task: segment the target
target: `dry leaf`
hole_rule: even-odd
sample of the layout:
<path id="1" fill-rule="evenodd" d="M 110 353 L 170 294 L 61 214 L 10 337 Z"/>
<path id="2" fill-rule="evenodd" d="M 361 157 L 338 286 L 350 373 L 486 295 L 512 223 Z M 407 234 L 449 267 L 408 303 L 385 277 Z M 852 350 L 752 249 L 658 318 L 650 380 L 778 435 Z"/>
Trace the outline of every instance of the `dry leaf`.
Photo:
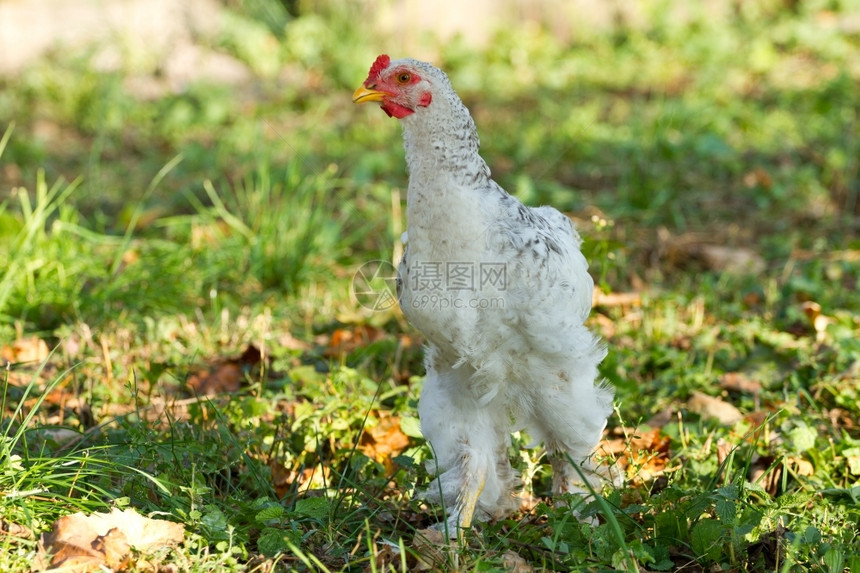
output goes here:
<path id="1" fill-rule="evenodd" d="M 114 508 L 109 514 L 99 513 L 88 515 L 78 513 L 63 517 L 56 521 L 50 533 L 43 534 L 40 543 L 39 566 L 49 566 L 71 572 L 85 572 L 99 570 L 106 566 L 115 570 L 124 570 L 129 566 L 128 559 L 132 548 L 140 552 L 146 552 L 180 543 L 184 538 L 184 525 L 164 520 L 151 519 L 140 515 L 133 509 L 122 511 Z"/>
<path id="2" fill-rule="evenodd" d="M 83 439 L 84 435 L 80 432 L 67 428 L 41 428 L 36 431 L 36 435 L 40 440 L 52 442 L 55 447 L 63 448 L 77 443 Z"/>
<path id="3" fill-rule="evenodd" d="M 26 526 L 0 519 L 0 539 L 5 536 L 28 539 L 33 539 L 34 536 L 32 530 Z"/>
<path id="4" fill-rule="evenodd" d="M 814 250 L 794 249 L 790 256 L 790 260 L 807 261 L 811 261 L 846 262 L 850 263 L 855 262 L 860 262 L 860 250 L 856 249 L 834 250 L 824 253 Z"/>
<path id="5" fill-rule="evenodd" d="M 449 569 L 449 565 L 453 560 L 453 556 L 457 549 L 457 540 L 446 539 L 444 533 L 432 528 L 417 530 L 412 545 L 412 549 L 416 556 L 416 563 L 412 570 L 417 571 L 444 571 Z"/>
<path id="6" fill-rule="evenodd" d="M 116 527 L 114 527 L 105 534 L 97 537 L 92 543 L 93 550 L 104 555 L 105 562 L 111 569 L 120 570 L 127 567 L 127 559 L 131 553 L 131 549 L 127 537 L 123 531 Z"/>
<path id="7" fill-rule="evenodd" d="M 759 483 L 771 496 L 775 497 L 779 491 L 782 477 L 783 464 L 778 464 L 774 465 L 776 458 L 772 456 L 761 456 L 754 459 L 749 472 L 749 478 L 752 483 Z"/>
<path id="8" fill-rule="evenodd" d="M 502 560 L 505 570 L 511 573 L 528 573 L 534 571 L 533 567 L 526 562 L 520 555 L 511 550 L 507 550 L 502 556 Z"/>
<path id="9" fill-rule="evenodd" d="M 742 298 L 743 302 L 746 307 L 751 308 L 758 306 L 764 302 L 764 294 L 761 290 L 757 289 L 752 289 L 743 293 Z"/>
<path id="10" fill-rule="evenodd" d="M 203 370 L 199 371 L 190 375 L 187 381 L 187 385 L 198 395 L 213 395 L 223 393 L 237 392 L 240 389 L 243 378 L 243 371 L 240 365 L 234 362 L 225 362 Z"/>
<path id="11" fill-rule="evenodd" d="M 626 472 L 628 478 L 634 483 L 643 483 L 648 482 L 659 476 L 667 467 L 670 457 L 670 438 L 662 434 L 659 428 L 649 430 L 626 428 L 615 428 L 612 434 L 619 437 L 606 440 L 600 444 L 597 451 L 611 453 L 616 457 L 615 467 Z"/>
<path id="12" fill-rule="evenodd" d="M 260 365 L 262 358 L 262 353 L 253 345 L 249 345 L 239 357 L 222 360 L 207 368 L 190 375 L 186 383 L 197 395 L 213 395 L 223 393 L 237 392 L 241 388 L 246 374 L 252 369 Z"/>
<path id="13" fill-rule="evenodd" d="M 294 491 L 301 492 L 307 492 L 314 488 L 325 488 L 331 481 L 331 471 L 328 466 L 318 465 L 314 467 L 307 467 L 299 471 L 288 468 L 273 458 L 269 463 L 273 486 L 279 499 L 283 499 L 288 494 Z"/>
<path id="14" fill-rule="evenodd" d="M 667 229 L 663 228 L 658 231 L 659 247 L 663 258 L 670 264 L 679 268 L 702 268 L 713 271 L 742 274 L 756 274 L 762 272 L 766 266 L 764 259 L 757 253 L 750 248 L 735 246 L 726 246 L 722 244 L 714 244 L 714 238 L 700 233 L 689 233 L 673 236 Z"/>
<path id="15" fill-rule="evenodd" d="M 364 571 L 382 571 L 397 570 L 401 560 L 400 553 L 400 546 L 392 542 L 382 538 L 380 541 L 374 543 L 373 548 L 375 568 L 368 564 Z"/>
<path id="16" fill-rule="evenodd" d="M 765 410 L 757 410 L 744 415 L 744 420 L 750 424 L 755 430 L 752 436 L 753 438 L 758 439 L 763 431 L 768 431 L 763 426 L 772 412 Z"/>
<path id="17" fill-rule="evenodd" d="M 312 348 L 310 344 L 297 338 L 287 331 L 279 337 L 277 341 L 278 347 L 289 350 L 295 350 L 306 351 Z"/>
<path id="18" fill-rule="evenodd" d="M 733 445 L 729 442 L 722 438 L 720 438 L 717 443 L 717 461 L 719 466 L 722 466 L 723 462 L 726 460 L 733 449 Z"/>
<path id="19" fill-rule="evenodd" d="M 731 391 L 753 394 L 759 394 L 762 388 L 759 382 L 740 372 L 729 372 L 720 376 L 719 381 L 721 388 Z"/>
<path id="20" fill-rule="evenodd" d="M 271 481 L 278 499 L 282 499 L 291 491 L 291 487 L 294 480 L 294 473 L 277 460 L 271 459 L 269 463 L 271 475 Z"/>
<path id="21" fill-rule="evenodd" d="M 519 503 L 518 510 L 524 513 L 529 513 L 538 506 L 538 504 L 542 502 L 542 499 L 525 490 L 522 490 L 515 494 L 515 497 L 519 498 Z"/>
<path id="22" fill-rule="evenodd" d="M 197 250 L 217 248 L 224 238 L 231 234 L 231 228 L 226 222 L 220 220 L 210 223 L 203 223 L 197 222 L 192 226 L 190 242 L 192 249 Z"/>
<path id="23" fill-rule="evenodd" d="M 751 189 L 755 188 L 770 189 L 773 185 L 773 178 L 763 167 L 757 167 L 754 169 L 746 173 L 743 177 L 743 182 L 746 187 Z"/>
<path id="24" fill-rule="evenodd" d="M 593 292 L 592 305 L 606 307 L 629 306 L 642 306 L 641 294 L 637 292 L 605 293 L 595 287 Z"/>
<path id="25" fill-rule="evenodd" d="M 741 274 L 758 274 L 765 270 L 766 265 L 764 260 L 754 251 L 748 248 L 740 247 L 729 247 L 718 245 L 701 245 L 695 255 L 702 260 L 708 269 L 718 271 Z"/>
<path id="26" fill-rule="evenodd" d="M 0 358 L 9 363 L 17 363 L 40 362 L 46 360 L 50 352 L 48 347 L 45 341 L 37 337 L 30 337 L 14 341 L 11 345 L 0 347 Z"/>
<path id="27" fill-rule="evenodd" d="M 378 329 L 368 325 L 356 325 L 353 329 L 345 328 L 336 329 L 331 335 L 325 351 L 325 355 L 331 357 L 337 357 L 351 353 L 357 349 L 386 338 L 387 334 L 384 330 Z"/>
<path id="28" fill-rule="evenodd" d="M 824 341 L 826 336 L 827 325 L 835 321 L 833 319 L 823 314 L 821 305 L 813 301 L 806 301 L 801 306 L 816 334 L 816 342 L 820 343 Z"/>
<path id="29" fill-rule="evenodd" d="M 686 405 L 688 410 L 706 418 L 714 418 L 722 424 L 727 426 L 732 425 L 743 418 L 741 412 L 733 405 L 715 397 L 710 396 L 701 392 L 693 392 Z"/>
<path id="30" fill-rule="evenodd" d="M 854 419 L 854 415 L 845 409 L 839 408 L 833 408 L 828 412 L 828 416 L 833 427 L 837 429 L 844 429 L 850 432 L 856 428 L 858 421 Z M 859 376 L 854 379 L 860 379 L 860 376 Z"/>
<path id="31" fill-rule="evenodd" d="M 393 474 L 395 468 L 392 460 L 409 446 L 409 438 L 401 430 L 399 417 L 389 415 L 383 412 L 376 413 L 380 421 L 375 425 L 366 429 L 361 438 L 360 449 L 364 454 L 385 466 L 387 475 Z"/>
<path id="32" fill-rule="evenodd" d="M 598 330 L 601 336 L 607 339 L 614 339 L 617 329 L 615 321 L 611 319 L 607 316 L 599 312 L 593 312 L 588 319 L 588 325 Z"/>
<path id="33" fill-rule="evenodd" d="M 787 460 L 789 464 L 797 475 L 806 477 L 814 475 L 814 467 L 812 463 L 802 458 L 796 457 L 789 457 Z"/>
<path id="34" fill-rule="evenodd" d="M 667 425 L 675 418 L 676 414 L 675 410 L 670 406 L 659 411 L 646 421 L 645 425 L 652 428 L 661 428 Z"/>

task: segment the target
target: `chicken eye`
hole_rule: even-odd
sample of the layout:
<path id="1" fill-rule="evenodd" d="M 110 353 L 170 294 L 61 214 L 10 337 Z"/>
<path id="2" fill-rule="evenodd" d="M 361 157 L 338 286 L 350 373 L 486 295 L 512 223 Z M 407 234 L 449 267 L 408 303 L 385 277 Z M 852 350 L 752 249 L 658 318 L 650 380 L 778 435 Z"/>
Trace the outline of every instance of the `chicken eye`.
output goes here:
<path id="1" fill-rule="evenodd" d="M 411 78 L 411 74 L 406 72 L 402 73 L 400 73 L 396 78 L 398 83 L 402 84 L 406 84 L 410 82 Z"/>

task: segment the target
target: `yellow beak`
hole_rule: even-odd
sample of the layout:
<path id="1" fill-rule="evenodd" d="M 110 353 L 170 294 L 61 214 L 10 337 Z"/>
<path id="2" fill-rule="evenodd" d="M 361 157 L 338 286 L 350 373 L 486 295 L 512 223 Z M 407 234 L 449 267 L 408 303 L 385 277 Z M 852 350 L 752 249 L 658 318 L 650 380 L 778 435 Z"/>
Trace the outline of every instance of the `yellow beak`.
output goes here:
<path id="1" fill-rule="evenodd" d="M 389 94 L 385 92 L 371 89 L 369 89 L 362 84 L 353 94 L 353 102 L 357 104 L 376 101 L 382 101 L 383 98 Z"/>

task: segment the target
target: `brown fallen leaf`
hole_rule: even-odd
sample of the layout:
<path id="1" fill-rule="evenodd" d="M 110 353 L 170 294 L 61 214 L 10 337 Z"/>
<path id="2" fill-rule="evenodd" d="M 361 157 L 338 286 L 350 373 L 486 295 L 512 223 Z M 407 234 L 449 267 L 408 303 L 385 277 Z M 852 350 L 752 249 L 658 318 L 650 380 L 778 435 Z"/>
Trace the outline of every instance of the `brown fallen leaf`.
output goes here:
<path id="1" fill-rule="evenodd" d="M 240 390 L 248 372 L 254 368 L 258 367 L 262 361 L 262 353 L 253 345 L 249 345 L 239 357 L 219 360 L 215 364 L 191 374 L 186 381 L 187 386 L 198 395 L 211 395 L 235 392 Z"/>
<path id="2" fill-rule="evenodd" d="M 827 326 L 836 321 L 822 313 L 822 308 L 819 303 L 812 301 L 806 301 L 801 304 L 802 309 L 806 315 L 816 335 L 816 342 L 821 343 L 825 341 Z"/>
<path id="3" fill-rule="evenodd" d="M 716 447 L 718 465 L 721 466 L 731 453 L 733 449 L 733 445 L 729 442 L 723 438 L 720 438 L 717 443 L 717 449 Z"/>
<path id="4" fill-rule="evenodd" d="M 851 433 L 857 426 L 860 421 L 856 420 L 855 419 L 853 414 L 847 410 L 840 408 L 834 408 L 828 411 L 828 417 L 832 425 L 836 429 L 843 429 Z M 860 379 L 859 375 L 856 379 Z"/>
<path id="5" fill-rule="evenodd" d="M 128 565 L 127 560 L 130 556 L 131 550 L 126 534 L 117 527 L 113 527 L 106 534 L 100 535 L 93 541 L 91 545 L 94 550 L 104 555 L 105 563 L 111 568 L 117 570 L 125 569 Z"/>
<path id="6" fill-rule="evenodd" d="M 350 328 L 339 328 L 334 331 L 328 341 L 327 347 L 324 354 L 329 357 L 339 357 L 345 354 L 349 354 L 360 348 L 364 347 L 374 342 L 381 340 L 387 336 L 386 331 L 364 324 L 360 324 Z"/>
<path id="7" fill-rule="evenodd" d="M 0 540 L 3 536 L 7 536 L 26 539 L 33 539 L 34 535 L 31 529 L 26 526 L 0 519 Z"/>
<path id="8" fill-rule="evenodd" d="M 442 571 L 449 570 L 457 549 L 457 540 L 449 540 L 441 531 L 431 528 L 417 530 L 412 545 L 412 549 L 416 557 L 416 563 L 412 569 L 414 571 Z"/>
<path id="9" fill-rule="evenodd" d="M 393 474 L 395 469 L 392 458 L 397 456 L 409 446 L 409 438 L 402 431 L 400 425 L 400 417 L 392 416 L 385 412 L 378 412 L 378 423 L 366 429 L 362 435 L 359 447 L 364 454 L 385 466 L 387 476 Z"/>
<path id="10" fill-rule="evenodd" d="M 271 474 L 271 481 L 278 499 L 283 499 L 291 490 L 292 483 L 294 482 L 294 473 L 277 460 L 272 459 L 268 462 Z"/>
<path id="11" fill-rule="evenodd" d="M 0 356 L 6 363 L 17 363 L 40 362 L 46 360 L 50 353 L 47 343 L 43 340 L 37 337 L 31 337 L 16 340 L 9 345 L 0 347 Z"/>
<path id="12" fill-rule="evenodd" d="M 73 445 L 81 441 L 85 437 L 81 432 L 68 428 L 56 427 L 58 428 L 40 428 L 35 432 L 35 436 L 41 441 L 51 442 L 52 446 L 56 448 L 62 448 Z"/>
<path id="13" fill-rule="evenodd" d="M 120 571 L 128 568 L 132 548 L 142 553 L 179 544 L 184 538 L 184 525 L 164 520 L 151 519 L 140 515 L 133 509 L 122 511 L 115 508 L 109 513 L 96 513 L 88 515 L 78 513 L 60 518 L 55 522 L 51 532 L 42 535 L 36 568 L 57 568 L 74 573 L 101 570 L 104 566 Z"/>
<path id="14" fill-rule="evenodd" d="M 731 391 L 748 393 L 754 395 L 760 393 L 762 388 L 761 383 L 742 372 L 728 372 L 720 376 L 719 381 L 721 388 Z"/>
<path id="15" fill-rule="evenodd" d="M 775 464 L 777 458 L 773 456 L 756 456 L 752 461 L 749 472 L 749 479 L 751 483 L 757 483 L 761 485 L 770 496 L 774 497 L 779 493 L 783 468 L 783 464 L 779 463 Z"/>
<path id="16" fill-rule="evenodd" d="M 599 289 L 595 288 L 593 292 L 592 303 L 593 306 L 611 307 L 624 306 L 642 306 L 641 294 L 637 292 L 622 292 L 604 293 Z"/>
<path id="17" fill-rule="evenodd" d="M 646 421 L 644 425 L 654 428 L 662 428 L 671 422 L 677 416 L 675 409 L 670 406 L 659 411 Z"/>
<path id="18" fill-rule="evenodd" d="M 542 499 L 525 490 L 522 490 L 515 494 L 515 497 L 519 499 L 519 503 L 518 510 L 524 513 L 529 513 L 539 505 L 542 501 Z"/>
<path id="19" fill-rule="evenodd" d="M 707 418 L 714 418 L 722 424 L 727 426 L 732 425 L 743 418 L 741 412 L 733 405 L 715 397 L 710 396 L 701 392 L 693 392 L 686 405 L 688 410 L 701 416 Z"/>
<path id="20" fill-rule="evenodd" d="M 373 542 L 373 556 L 375 564 L 375 568 L 368 564 L 365 568 L 365 572 L 378 571 L 383 571 L 396 570 L 401 560 L 400 553 L 401 555 L 400 546 L 392 542 L 385 539 Z"/>
<path id="21" fill-rule="evenodd" d="M 750 438 L 759 439 L 762 433 L 768 431 L 764 426 L 768 419 L 772 414 L 772 412 L 767 410 L 755 410 L 744 415 L 744 420 L 755 430 Z"/>
<path id="22" fill-rule="evenodd" d="M 720 245 L 701 245 L 695 255 L 702 260 L 708 269 L 730 273 L 743 274 L 756 274 L 765 270 L 766 264 L 760 255 L 751 249 L 743 247 L 728 247 Z"/>
<path id="23" fill-rule="evenodd" d="M 193 225 L 191 229 L 191 233 L 190 242 L 192 249 L 197 250 L 217 248 L 224 239 L 232 234 L 229 224 L 221 220 L 212 222 L 202 223 L 198 222 Z"/>
<path id="24" fill-rule="evenodd" d="M 607 339 L 614 339 L 617 329 L 616 322 L 607 316 L 599 312 L 594 312 L 588 319 L 588 326 L 597 330 L 601 336 Z"/>
<path id="25" fill-rule="evenodd" d="M 746 187 L 752 189 L 756 188 L 769 189 L 773 186 L 773 178 L 767 170 L 759 166 L 748 172 L 743 177 L 743 182 Z"/>
<path id="26" fill-rule="evenodd" d="M 650 429 L 636 428 L 615 428 L 611 435 L 615 437 L 603 441 L 598 447 L 598 452 L 612 453 L 616 459 L 614 467 L 620 470 L 624 470 L 629 480 L 636 484 L 646 483 L 661 475 L 666 468 L 670 459 L 670 438 L 662 433 L 659 428 Z"/>
<path id="27" fill-rule="evenodd" d="M 788 457 L 787 461 L 789 465 L 797 475 L 808 477 L 814 475 L 814 468 L 813 464 L 805 459 L 797 457 Z"/>
<path id="28" fill-rule="evenodd" d="M 241 387 L 243 379 L 243 371 L 240 365 L 236 362 L 228 361 L 213 366 L 205 370 L 201 370 L 190 375 L 186 383 L 189 388 L 193 390 L 195 394 L 202 395 L 214 395 L 222 393 L 229 393 L 238 391 Z"/>
<path id="29" fill-rule="evenodd" d="M 533 568 L 522 556 L 511 550 L 507 550 L 502 556 L 502 561 L 506 572 L 513 573 L 529 573 L 535 570 Z"/>
<path id="30" fill-rule="evenodd" d="M 790 260 L 807 261 L 815 260 L 818 261 L 822 260 L 832 262 L 860 262 L 860 249 L 834 250 L 824 253 L 817 250 L 794 249 L 790 256 Z"/>
<path id="31" fill-rule="evenodd" d="M 278 498 L 282 499 L 292 492 L 307 492 L 315 488 L 324 489 L 331 481 L 331 471 L 329 467 L 320 465 L 313 467 L 307 467 L 299 470 L 288 468 L 276 459 L 272 459 L 269 463 L 273 485 Z"/>
<path id="32" fill-rule="evenodd" d="M 715 244 L 714 238 L 700 233 L 687 233 L 679 235 L 672 235 L 667 229 L 663 228 L 658 231 L 659 251 L 663 259 L 673 266 L 684 269 L 697 268 L 713 271 L 737 274 L 756 274 L 761 272 L 767 267 L 764 259 L 756 252 L 750 248 L 739 246 L 728 246 L 721 244 Z"/>
<path id="33" fill-rule="evenodd" d="M 285 332 L 276 340 L 279 347 L 284 349 L 306 351 L 310 349 L 311 345 L 307 342 L 297 338 L 288 332 Z"/>

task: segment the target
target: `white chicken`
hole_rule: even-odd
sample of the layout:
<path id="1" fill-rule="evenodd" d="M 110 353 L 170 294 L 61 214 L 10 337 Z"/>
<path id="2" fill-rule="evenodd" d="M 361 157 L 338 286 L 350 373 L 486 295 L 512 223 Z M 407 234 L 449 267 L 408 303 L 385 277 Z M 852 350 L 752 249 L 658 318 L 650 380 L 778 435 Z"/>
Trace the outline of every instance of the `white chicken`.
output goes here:
<path id="1" fill-rule="evenodd" d="M 436 456 L 428 469 L 437 476 L 424 495 L 446 507 L 450 527 L 469 527 L 474 521 L 501 518 L 518 507 L 514 492 L 517 482 L 509 457 L 512 431 L 524 429 L 538 442 L 544 442 L 553 472 L 553 493 L 583 493 L 581 474 L 595 480 L 591 458 L 612 409 L 613 390 L 598 379 L 598 365 L 607 353 L 604 344 L 583 325 L 591 309 L 593 282 L 580 249 L 581 240 L 568 217 L 550 207 L 528 208 L 490 179 L 490 170 L 479 154 L 479 139 L 470 114 L 441 70 L 425 62 L 379 56 L 353 97 L 354 103 L 379 102 L 383 111 L 401 121 L 409 176 L 407 199 L 408 243 L 398 271 L 398 298 L 405 316 L 426 337 L 426 375 L 419 403 L 421 429 Z"/>

